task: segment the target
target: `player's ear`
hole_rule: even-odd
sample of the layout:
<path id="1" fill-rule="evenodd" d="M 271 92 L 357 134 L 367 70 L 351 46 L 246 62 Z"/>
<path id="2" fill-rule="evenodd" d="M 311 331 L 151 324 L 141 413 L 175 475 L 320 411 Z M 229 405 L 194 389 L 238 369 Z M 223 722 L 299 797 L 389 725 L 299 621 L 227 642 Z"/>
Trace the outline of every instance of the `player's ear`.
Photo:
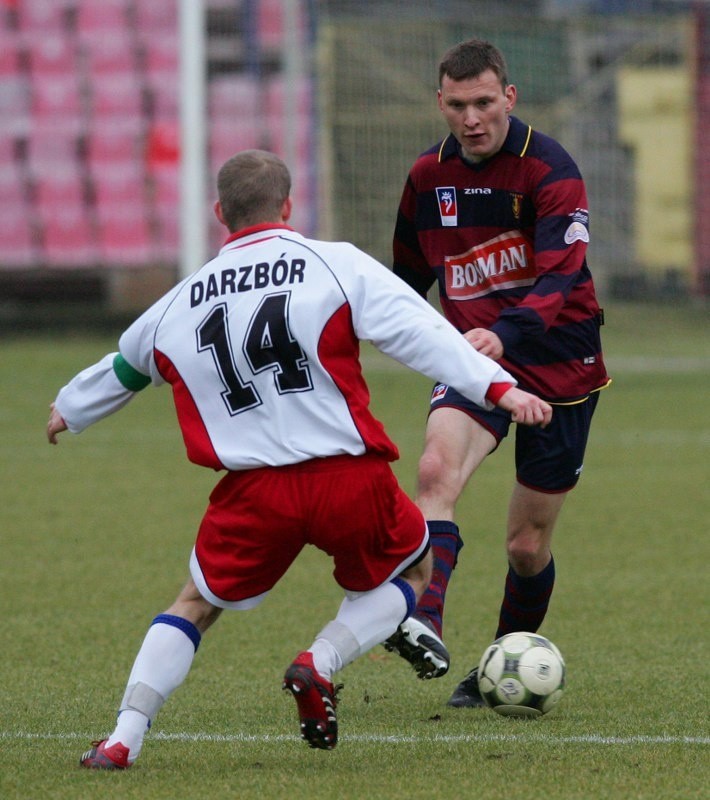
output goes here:
<path id="1" fill-rule="evenodd" d="M 514 84 L 509 84 L 505 87 L 506 105 L 506 113 L 510 113 L 513 109 L 516 103 L 517 97 L 517 90 Z"/>
<path id="2" fill-rule="evenodd" d="M 284 200 L 281 212 L 281 216 L 283 223 L 287 222 L 290 218 L 292 213 L 293 202 L 290 196 Z"/>
<path id="3" fill-rule="evenodd" d="M 226 227 L 228 227 L 223 215 L 220 201 L 219 200 L 214 203 L 214 212 L 219 222 Z"/>

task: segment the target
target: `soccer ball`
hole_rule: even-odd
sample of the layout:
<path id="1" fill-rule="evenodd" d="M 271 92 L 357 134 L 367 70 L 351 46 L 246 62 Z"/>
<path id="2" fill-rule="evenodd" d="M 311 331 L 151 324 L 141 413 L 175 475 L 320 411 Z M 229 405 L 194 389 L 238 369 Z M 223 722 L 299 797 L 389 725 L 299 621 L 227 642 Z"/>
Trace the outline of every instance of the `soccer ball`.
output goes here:
<path id="1" fill-rule="evenodd" d="M 565 663 L 559 650 L 551 641 L 537 634 L 526 632 L 515 632 L 499 638 L 486 649 L 480 661 L 478 671 L 479 690 L 486 704 L 499 714 L 506 716 L 537 717 L 547 713 L 557 706 L 563 694 L 565 685 Z"/>

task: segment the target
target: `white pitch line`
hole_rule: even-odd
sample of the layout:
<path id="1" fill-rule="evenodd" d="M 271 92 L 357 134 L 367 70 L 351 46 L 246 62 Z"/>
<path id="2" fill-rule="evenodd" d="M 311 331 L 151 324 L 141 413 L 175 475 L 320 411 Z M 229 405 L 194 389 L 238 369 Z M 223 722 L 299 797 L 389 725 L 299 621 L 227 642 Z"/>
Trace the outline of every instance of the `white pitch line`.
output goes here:
<path id="1" fill-rule="evenodd" d="M 461 734 L 422 736 L 412 735 L 359 734 L 351 735 L 340 735 L 340 742 L 389 743 L 397 744 L 478 743 L 509 742 L 559 744 L 641 745 L 648 744 L 691 744 L 710 745 L 710 737 L 700 736 L 639 735 L 627 736 L 607 736 L 596 734 L 569 736 L 499 734 Z M 292 735 L 260 735 L 243 733 L 223 734 L 151 731 L 147 738 L 162 741 L 234 743 L 262 743 L 292 741 L 300 741 L 300 737 Z M 0 731 L 0 740 L 93 740 L 94 736 L 78 733 L 40 733 L 25 731 Z"/>

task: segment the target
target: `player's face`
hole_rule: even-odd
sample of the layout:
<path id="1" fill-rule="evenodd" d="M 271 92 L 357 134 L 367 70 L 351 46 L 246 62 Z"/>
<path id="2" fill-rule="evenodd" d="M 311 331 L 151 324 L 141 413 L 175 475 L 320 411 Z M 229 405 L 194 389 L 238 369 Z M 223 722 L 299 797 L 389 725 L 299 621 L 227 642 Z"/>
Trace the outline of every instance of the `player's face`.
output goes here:
<path id="1" fill-rule="evenodd" d="M 514 107 L 516 98 L 516 88 L 512 85 L 503 87 L 500 80 L 492 70 L 487 70 L 474 78 L 456 81 L 444 74 L 438 96 L 439 107 L 447 122 L 451 131 L 462 147 L 464 156 L 472 161 L 477 162 L 492 156 L 500 150 L 508 132 L 508 115 Z"/>

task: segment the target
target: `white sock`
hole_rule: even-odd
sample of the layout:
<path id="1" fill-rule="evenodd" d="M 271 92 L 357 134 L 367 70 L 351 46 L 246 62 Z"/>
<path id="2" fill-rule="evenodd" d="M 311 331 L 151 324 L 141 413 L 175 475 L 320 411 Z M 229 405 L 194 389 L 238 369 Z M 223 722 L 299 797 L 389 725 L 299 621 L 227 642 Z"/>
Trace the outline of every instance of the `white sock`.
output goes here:
<path id="1" fill-rule="evenodd" d="M 129 748 L 129 764 L 136 759 L 142 747 L 143 739 L 151 721 L 159 708 L 176 688 L 183 682 L 189 671 L 195 654 L 195 646 L 192 639 L 178 627 L 158 621 L 149 628 L 132 668 L 118 717 L 116 727 L 107 742 L 107 747 L 119 742 Z M 136 685 L 142 685 L 152 699 L 150 709 L 141 710 L 130 705 L 132 691 Z"/>
<path id="2" fill-rule="evenodd" d="M 344 599 L 336 617 L 336 621 L 347 627 L 358 640 L 360 656 L 392 635 L 407 614 L 407 601 L 401 589 L 394 582 L 388 582 L 374 590 Z M 350 662 L 343 659 L 343 666 Z"/>
<path id="3" fill-rule="evenodd" d="M 314 665 L 317 671 L 322 677 L 331 682 L 333 674 L 341 669 L 343 665 L 341 656 L 333 643 L 324 637 L 318 637 L 309 649 L 313 656 Z"/>
<path id="4" fill-rule="evenodd" d="M 332 681 L 333 674 L 346 666 L 375 645 L 383 641 L 393 633 L 404 618 L 407 612 L 407 601 L 402 590 L 394 583 L 390 582 L 371 591 L 347 597 L 342 602 L 336 618 L 324 627 L 309 650 L 313 655 L 314 665 L 317 671 L 327 680 Z"/>

